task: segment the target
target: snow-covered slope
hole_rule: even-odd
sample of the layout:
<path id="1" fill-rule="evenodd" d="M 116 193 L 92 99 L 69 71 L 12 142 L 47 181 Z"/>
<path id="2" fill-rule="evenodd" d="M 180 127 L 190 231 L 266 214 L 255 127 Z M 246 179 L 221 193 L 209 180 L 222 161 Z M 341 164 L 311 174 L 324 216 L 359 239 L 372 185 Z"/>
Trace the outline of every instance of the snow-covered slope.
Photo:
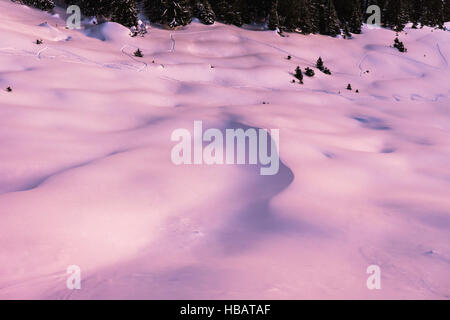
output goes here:
<path id="1" fill-rule="evenodd" d="M 396 34 L 392 31 L 364 29 L 364 34 L 349 40 L 291 34 L 283 38 L 272 32 L 252 31 L 220 24 L 205 26 L 196 23 L 174 32 L 153 27 L 145 37 L 130 38 L 126 29 L 114 23 L 78 30 L 66 30 L 64 19 L 3 0 L 0 4 L 0 87 L 13 89 L 0 91 L 0 298 L 140 298 L 248 299 L 283 298 L 450 298 L 450 88 L 449 83 L 450 33 L 436 29 L 407 30 L 399 35 L 409 51 L 403 54 L 390 47 Z M 261 176 L 253 166 L 175 166 L 170 159 L 172 130 L 179 128 L 192 129 L 194 120 L 202 120 L 207 127 L 224 128 L 236 123 L 257 128 L 280 129 L 281 172 L 275 176 Z M 334 74 L 329 76 L 317 71 L 315 78 L 305 78 L 304 85 L 291 82 L 296 65 L 313 67 L 319 55 Z M 81 290 L 71 291 L 66 288 L 67 266 L 80 265 L 83 281 Z M 379 265 L 382 272 L 382 289 L 370 291 L 366 286 L 368 265 Z M 144 52 L 144 59 L 132 57 L 138 47 Z M 345 90 L 350 82 L 354 91 Z"/>

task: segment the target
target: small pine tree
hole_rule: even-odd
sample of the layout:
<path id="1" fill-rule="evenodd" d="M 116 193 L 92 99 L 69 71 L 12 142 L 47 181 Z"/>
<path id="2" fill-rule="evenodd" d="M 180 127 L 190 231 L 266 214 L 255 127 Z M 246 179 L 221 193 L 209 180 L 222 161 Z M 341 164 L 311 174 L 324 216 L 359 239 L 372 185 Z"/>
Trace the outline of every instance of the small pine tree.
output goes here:
<path id="1" fill-rule="evenodd" d="M 316 63 L 316 65 L 317 69 L 318 69 L 325 74 L 330 75 L 331 75 L 331 71 L 326 67 L 325 68 L 324 63 L 321 57 L 319 57 Z"/>
<path id="2" fill-rule="evenodd" d="M 37 39 L 35 43 L 38 45 L 39 45 L 43 44 L 43 40 L 41 39 Z"/>
<path id="3" fill-rule="evenodd" d="M 315 76 L 315 74 L 314 70 L 310 69 L 312 68 L 307 67 L 305 70 L 305 74 L 306 76 L 311 77 Z"/>
<path id="4" fill-rule="evenodd" d="M 352 88 L 351 84 L 348 84 L 347 89 L 348 90 L 350 90 L 351 92 Z"/>
<path id="5" fill-rule="evenodd" d="M 324 65 L 323 61 L 321 57 L 319 57 L 316 63 L 317 70 L 318 68 L 321 71 L 325 70 L 324 69 Z"/>
<path id="6" fill-rule="evenodd" d="M 295 78 L 297 78 L 302 85 L 303 83 L 303 74 L 301 69 L 298 65 L 297 68 L 295 70 Z"/>
<path id="7" fill-rule="evenodd" d="M 6 89 L 7 92 L 12 92 L 12 89 L 9 85 Z"/>
<path id="8" fill-rule="evenodd" d="M 404 45 L 403 42 L 399 41 L 398 37 L 396 37 L 394 41 L 394 47 L 398 49 L 398 50 L 403 53 L 408 51 L 407 50 Z"/>
<path id="9" fill-rule="evenodd" d="M 142 58 L 144 56 L 141 50 L 139 48 L 134 52 L 134 56 L 137 57 Z"/>

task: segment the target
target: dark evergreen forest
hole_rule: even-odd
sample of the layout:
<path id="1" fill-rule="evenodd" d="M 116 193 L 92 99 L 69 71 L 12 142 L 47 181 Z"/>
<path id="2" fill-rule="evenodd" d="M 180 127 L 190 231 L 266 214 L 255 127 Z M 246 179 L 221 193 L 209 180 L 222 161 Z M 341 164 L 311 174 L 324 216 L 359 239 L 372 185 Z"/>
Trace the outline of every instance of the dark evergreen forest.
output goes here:
<path id="1" fill-rule="evenodd" d="M 154 23 L 158 23 L 171 28 L 176 28 L 190 23 L 195 17 L 205 24 L 211 24 L 217 21 L 238 26 L 245 24 L 264 24 L 270 29 L 290 32 L 317 33 L 333 36 L 340 34 L 360 33 L 362 24 L 370 16 L 366 12 L 369 5 L 378 5 L 381 9 L 381 17 L 382 25 L 397 31 L 401 31 L 407 22 L 413 22 L 414 27 L 427 26 L 443 28 L 445 21 L 450 21 L 450 0 L 227 0 L 77 0 L 12 0 L 44 10 L 52 10 L 56 2 L 70 5 L 74 4 L 80 6 L 83 14 L 117 22 L 129 27 L 136 25 L 138 20 L 138 8 L 142 8 L 144 14 Z"/>

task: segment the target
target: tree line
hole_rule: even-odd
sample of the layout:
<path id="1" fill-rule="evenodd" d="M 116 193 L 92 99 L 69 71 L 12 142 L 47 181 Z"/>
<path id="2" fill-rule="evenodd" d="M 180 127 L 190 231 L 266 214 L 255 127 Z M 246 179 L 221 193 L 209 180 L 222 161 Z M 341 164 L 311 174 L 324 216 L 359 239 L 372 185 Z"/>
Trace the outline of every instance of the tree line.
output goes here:
<path id="1" fill-rule="evenodd" d="M 265 24 L 268 29 L 291 32 L 300 32 L 305 34 L 318 33 L 333 36 L 343 33 L 347 35 L 361 33 L 361 26 L 370 15 L 365 12 L 370 5 L 378 5 L 381 9 L 381 19 L 382 25 L 397 31 L 401 31 L 409 21 L 413 23 L 413 27 L 428 26 L 443 28 L 445 21 L 450 21 L 450 0 L 12 0 L 44 10 L 50 10 L 55 6 L 55 2 L 67 5 L 78 5 L 85 16 L 95 16 L 100 19 L 114 21 L 129 27 L 134 26 L 138 23 L 138 12 L 140 11 L 153 23 L 161 24 L 170 28 L 175 28 L 189 24 L 195 18 L 205 24 L 212 24 L 217 21 L 238 26 L 245 24 Z"/>

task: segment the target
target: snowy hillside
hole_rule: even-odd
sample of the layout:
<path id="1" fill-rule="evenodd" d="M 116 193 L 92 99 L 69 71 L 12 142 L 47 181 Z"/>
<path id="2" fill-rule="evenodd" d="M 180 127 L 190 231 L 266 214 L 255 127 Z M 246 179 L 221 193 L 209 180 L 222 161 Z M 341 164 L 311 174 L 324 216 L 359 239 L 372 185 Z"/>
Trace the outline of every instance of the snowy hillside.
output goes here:
<path id="1" fill-rule="evenodd" d="M 121 298 L 128 299 L 299 299 L 326 298 L 393 299 L 404 298 L 449 299 L 450 293 L 450 87 L 449 82 L 450 32 L 428 28 L 415 30 L 408 27 L 398 35 L 409 51 L 402 53 L 392 47 L 396 34 L 391 30 L 362 28 L 364 33 L 348 40 L 318 35 L 287 34 L 285 38 L 272 31 L 254 31 L 216 23 L 210 26 L 195 23 L 174 32 L 153 26 L 145 36 L 130 38 L 128 29 L 113 22 L 72 31 L 65 28 L 65 14 L 52 15 L 2 0 L 0 10 L 0 298 L 79 299 Z M 210 128 L 249 127 L 280 130 L 280 171 L 275 176 L 261 176 L 256 165 L 175 166 L 171 159 L 171 133 L 180 127 L 192 131 L 195 120 Z M 66 268 L 72 264 L 82 267 L 82 290 L 66 289 Z M 379 265 L 382 272 L 382 290 L 368 290 L 366 269 L 369 265 Z M 295 67 L 315 69 L 315 77 L 304 76 L 304 84 L 292 83 Z M 319 55 L 333 75 L 327 75 L 314 68 Z M 139 59 L 132 54 L 139 48 L 145 56 Z"/>

